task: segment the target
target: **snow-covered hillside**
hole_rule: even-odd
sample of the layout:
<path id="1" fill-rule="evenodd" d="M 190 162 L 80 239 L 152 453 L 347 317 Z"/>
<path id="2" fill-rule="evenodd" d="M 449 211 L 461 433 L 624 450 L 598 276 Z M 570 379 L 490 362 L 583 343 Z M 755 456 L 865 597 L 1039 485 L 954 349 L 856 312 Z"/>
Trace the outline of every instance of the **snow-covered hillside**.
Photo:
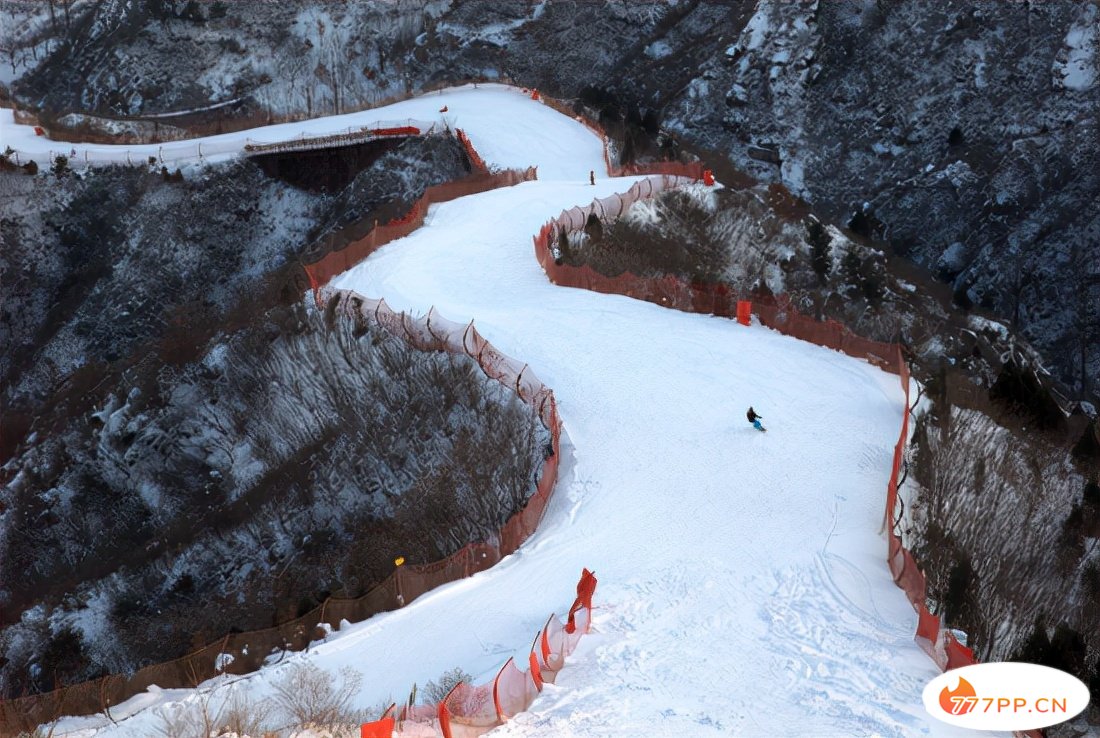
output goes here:
<path id="1" fill-rule="evenodd" d="M 726 319 L 681 313 L 634 300 L 552 286 L 533 259 L 531 235 L 561 209 L 627 188 L 632 179 L 587 181 L 588 171 L 603 172 L 600 142 L 582 126 L 513 90 L 499 88 L 455 91 L 364 114 L 392 119 L 447 107 L 450 122 L 465 129 L 488 162 L 497 166 L 538 165 L 541 180 L 457 200 L 432 209 L 425 228 L 389 245 L 336 280 L 335 286 L 386 299 L 393 307 L 423 314 L 433 304 L 452 321 L 476 320 L 478 329 L 506 354 L 526 360 L 556 393 L 573 455 L 538 534 L 494 569 L 434 591 L 402 610 L 346 628 L 321 645 L 240 681 L 237 687 L 263 697 L 289 661 L 307 659 L 334 671 L 347 665 L 365 675 L 358 703 L 369 706 L 458 665 L 483 680 L 512 655 L 523 656 L 548 613 L 568 606 L 582 565 L 599 576 L 593 634 L 530 710 L 493 734 L 506 736 L 963 735 L 925 714 L 919 693 L 938 670 L 911 640 L 916 617 L 888 574 L 880 525 L 891 452 L 904 408 L 897 378 L 837 353 Z M 56 735 L 145 737 L 156 733 L 158 707 L 194 696 L 184 691 L 142 695 L 112 710 L 116 726 L 99 717 L 65 719 Z M 757 433 L 743 419 L 750 404 L 763 414 L 769 433 Z M 325 118 L 309 125 L 339 130 L 350 122 Z"/>

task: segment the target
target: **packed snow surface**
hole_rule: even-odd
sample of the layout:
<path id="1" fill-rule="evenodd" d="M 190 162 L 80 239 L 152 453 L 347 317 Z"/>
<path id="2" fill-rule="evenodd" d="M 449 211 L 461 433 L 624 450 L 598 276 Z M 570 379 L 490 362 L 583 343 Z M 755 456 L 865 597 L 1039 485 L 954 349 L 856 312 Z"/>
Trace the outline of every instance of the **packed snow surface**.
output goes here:
<path id="1" fill-rule="evenodd" d="M 604 172 L 600 141 L 580 125 L 508 87 L 462 88 L 354 116 L 311 121 L 311 132 L 347 127 L 347 119 L 422 117 L 446 104 L 450 122 L 467 130 L 483 157 L 494 166 L 539 166 L 539 180 L 434 206 L 425 226 L 337 278 L 334 286 L 385 299 L 392 307 L 422 314 L 433 305 L 454 322 L 474 319 L 480 332 L 508 355 L 525 360 L 556 393 L 571 453 L 541 528 L 518 552 L 487 572 L 438 588 L 406 608 L 345 628 L 309 650 L 235 682 L 255 697 L 267 695 L 289 662 L 305 658 L 334 672 L 345 665 L 363 673 L 362 707 L 402 695 L 456 665 L 487 681 L 510 655 L 525 663 L 527 648 L 549 614 L 569 607 L 582 566 L 599 576 L 593 628 L 554 685 L 493 736 L 853 736 L 968 735 L 925 714 L 920 691 L 939 671 L 912 641 L 916 617 L 884 565 L 886 540 L 879 534 L 891 453 L 905 408 L 898 379 L 856 360 L 764 328 L 550 284 L 534 258 L 531 237 L 545 220 L 568 207 L 628 188 L 633 179 L 587 181 L 589 171 Z M 118 724 L 104 727 L 103 717 L 67 718 L 61 735 L 143 737 L 157 733 L 156 707 L 195 696 L 181 690 L 145 693 L 111 710 Z M 767 433 L 754 431 L 744 416 L 749 404 L 762 414 Z M 252 139 L 280 137 L 274 129 L 246 132 Z"/>

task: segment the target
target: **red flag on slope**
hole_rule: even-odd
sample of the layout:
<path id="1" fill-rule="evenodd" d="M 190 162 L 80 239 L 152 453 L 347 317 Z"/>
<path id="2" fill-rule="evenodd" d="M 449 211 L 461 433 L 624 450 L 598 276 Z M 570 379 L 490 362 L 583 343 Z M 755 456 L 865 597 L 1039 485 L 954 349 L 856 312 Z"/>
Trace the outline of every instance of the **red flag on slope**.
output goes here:
<path id="1" fill-rule="evenodd" d="M 592 606 L 591 602 L 597 583 L 594 573 L 584 568 L 580 579 L 577 586 L 577 597 L 569 611 L 567 623 L 565 629 L 567 633 L 572 633 L 576 631 L 575 618 L 575 613 L 583 607 L 591 612 Z"/>

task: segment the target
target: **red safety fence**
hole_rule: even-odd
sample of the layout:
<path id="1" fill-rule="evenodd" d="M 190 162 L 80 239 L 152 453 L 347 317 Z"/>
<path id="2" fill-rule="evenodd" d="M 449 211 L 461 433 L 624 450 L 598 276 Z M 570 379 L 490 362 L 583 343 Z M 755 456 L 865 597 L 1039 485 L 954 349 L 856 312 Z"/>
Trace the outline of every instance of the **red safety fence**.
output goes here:
<path id="1" fill-rule="evenodd" d="M 904 458 L 904 449 L 908 439 L 909 401 L 909 372 L 900 345 L 861 338 L 841 323 L 831 320 L 822 321 L 799 313 L 786 295 L 753 297 L 751 301 L 735 293 L 728 285 L 716 283 L 693 283 L 671 275 L 658 278 L 641 277 L 628 272 L 612 277 L 601 274 L 587 266 L 569 266 L 556 259 L 554 251 L 559 235 L 582 230 L 589 214 L 596 213 L 598 217 L 617 217 L 636 200 L 655 196 L 680 182 L 667 178 L 646 188 L 641 181 L 622 195 L 594 202 L 586 208 L 572 208 L 545 224 L 533 239 L 537 258 L 551 281 L 558 285 L 583 288 L 606 294 L 619 294 L 681 310 L 736 318 L 746 324 L 751 313 L 763 325 L 790 336 L 866 360 L 884 370 L 899 375 L 906 403 L 900 434 L 895 447 L 887 491 L 883 525 L 888 537 L 888 565 L 895 582 L 904 592 L 919 616 L 915 642 L 944 670 L 976 663 L 973 651 L 960 643 L 944 625 L 942 616 L 932 615 L 926 602 L 927 583 L 913 556 L 896 532 L 898 477 Z M 1041 731 L 1030 731 L 1019 735 L 1042 736 Z"/>
<path id="2" fill-rule="evenodd" d="M 546 683 L 553 683 L 564 665 L 566 658 L 573 653 L 582 636 L 590 630 L 592 598 L 597 582 L 593 573 L 584 568 L 577 586 L 577 598 L 570 610 L 568 622 L 564 624 L 556 615 L 551 615 L 534 638 L 523 669 L 512 657 L 508 659 L 490 682 L 479 685 L 459 683 L 436 705 L 404 705 L 395 718 L 388 713 L 378 720 L 361 726 L 361 738 L 408 737 L 476 738 L 504 724 L 515 715 L 528 709 Z"/>
<path id="3" fill-rule="evenodd" d="M 535 238 L 537 258 L 545 270 L 547 259 L 554 262 L 553 248 L 562 232 L 567 234 L 583 230 L 590 216 L 594 215 L 602 221 L 617 218 L 639 200 L 649 199 L 663 192 L 692 182 L 694 178 L 687 176 L 662 174 L 636 182 L 625 192 L 594 200 L 587 206 L 577 206 L 563 211 L 554 219 L 546 223 Z M 603 276 L 586 267 L 569 267 L 575 272 L 586 272 L 591 283 L 596 285 L 601 283 Z M 594 287 L 590 287 L 596 291 L 604 291 Z M 552 274 L 551 280 L 558 283 Z"/>
<path id="4" fill-rule="evenodd" d="M 910 551 L 905 547 L 896 532 L 896 523 L 898 492 L 898 477 L 904 461 L 904 449 L 907 442 L 909 414 L 907 410 L 903 417 L 901 433 L 895 446 L 887 492 L 886 516 L 883 525 L 888 537 L 888 564 L 895 582 L 904 592 L 918 614 L 917 643 L 944 671 L 977 663 L 972 650 L 959 642 L 952 632 L 944 627 L 943 618 L 932 614 L 926 607 L 927 582 Z M 901 380 L 907 407 L 909 402 L 909 373 L 907 365 L 899 359 Z"/>
<path id="5" fill-rule="evenodd" d="M 440 562 L 403 565 L 362 597 L 351 599 L 331 598 L 303 616 L 268 629 L 231 634 L 177 660 L 143 668 L 131 675 L 112 675 L 38 695 L 0 701 L 0 735 L 16 734 L 64 716 L 103 712 L 154 685 L 162 689 L 193 687 L 223 673 L 242 674 L 257 670 L 271 657 L 307 648 L 311 641 L 325 636 L 324 624 L 337 631 L 342 621 L 358 622 L 378 613 L 400 608 L 437 586 L 483 571 L 515 551 L 537 528 L 549 502 L 557 477 L 560 454 L 560 421 L 552 391 L 542 383 L 528 366 L 503 354 L 478 333 L 473 324 L 461 324 L 445 320 L 432 309 L 423 319 L 392 311 L 382 300 L 370 300 L 345 291 L 330 291 L 334 311 L 347 319 L 376 324 L 420 349 L 465 354 L 476 361 L 485 375 L 511 388 L 529 406 L 536 411 L 551 436 L 551 455 L 545 459 L 535 490 L 523 509 L 512 515 L 492 541 L 469 544 Z M 541 674 L 544 680 L 552 668 Z"/>
<path id="6" fill-rule="evenodd" d="M 486 172 L 490 170 L 488 166 L 474 147 L 466 133 L 460 129 L 456 129 L 456 136 L 464 147 L 474 169 L 480 172 Z"/>

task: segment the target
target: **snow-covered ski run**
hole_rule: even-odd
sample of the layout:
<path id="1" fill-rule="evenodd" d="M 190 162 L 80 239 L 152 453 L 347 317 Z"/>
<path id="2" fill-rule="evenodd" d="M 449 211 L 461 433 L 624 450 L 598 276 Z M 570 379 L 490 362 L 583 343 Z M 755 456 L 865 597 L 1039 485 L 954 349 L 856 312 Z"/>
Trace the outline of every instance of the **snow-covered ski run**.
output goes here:
<path id="1" fill-rule="evenodd" d="M 535 261 L 531 236 L 562 209 L 627 189 L 635 178 L 605 178 L 601 141 L 583 126 L 507 86 L 462 87 L 362 113 L 204 139 L 203 151 L 238 152 L 247 139 L 273 141 L 305 130 L 319 134 L 379 120 L 436 119 L 464 129 L 490 166 L 537 167 L 540 180 L 464 198 L 432 208 L 426 226 L 335 279 L 332 286 L 386 299 L 393 308 L 423 315 L 433 305 L 451 321 L 470 321 L 504 353 L 524 361 L 555 391 L 572 453 L 540 530 L 516 553 L 489 571 L 435 590 L 407 607 L 345 628 L 305 652 L 236 682 L 253 697 L 267 696 L 286 663 L 306 659 L 332 671 L 347 665 L 363 673 L 362 707 L 402 694 L 458 665 L 485 682 L 510 655 L 521 661 L 548 614 L 569 607 L 582 566 L 598 575 L 593 631 L 529 710 L 493 732 L 492 736 L 943 736 L 972 734 L 931 719 L 920 703 L 921 689 L 939 670 L 913 641 L 916 616 L 886 570 L 884 539 L 879 533 L 890 463 L 904 405 L 897 377 L 832 351 L 728 319 L 679 312 L 632 299 L 552 286 Z M 145 693 L 112 710 L 115 726 L 98 716 L 63 719 L 54 735 L 147 737 L 157 733 L 156 707 L 196 697 L 190 690 Z M 23 153 L 59 148 L 12 123 L 4 110 L 3 137 Z M 748 405 L 765 408 L 770 433 L 760 434 L 744 421 Z"/>

